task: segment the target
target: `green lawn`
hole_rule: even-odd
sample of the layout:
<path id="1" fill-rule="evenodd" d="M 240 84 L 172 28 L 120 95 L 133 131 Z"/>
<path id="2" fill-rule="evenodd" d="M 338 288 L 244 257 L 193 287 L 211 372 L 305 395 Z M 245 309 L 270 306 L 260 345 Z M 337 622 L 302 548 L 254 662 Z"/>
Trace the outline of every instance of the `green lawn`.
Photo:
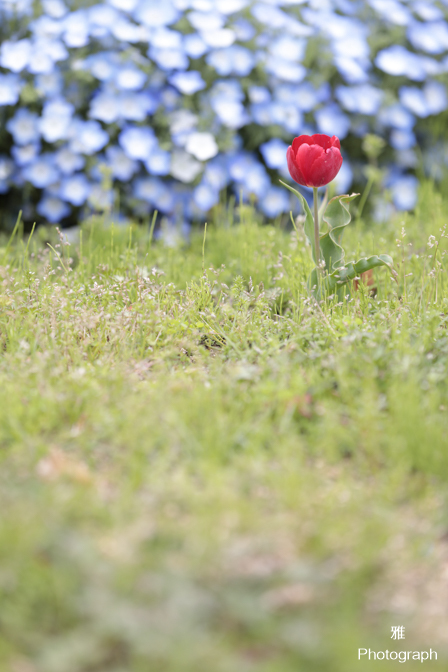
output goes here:
<path id="1" fill-rule="evenodd" d="M 37 229 L 31 241 L 3 241 L 0 251 L 0 449 L 0 669 L 5 672 L 347 672 L 369 669 L 403 669 L 399 662 L 358 661 L 358 649 L 438 651 L 438 662 L 406 662 L 406 669 L 447 669 L 448 661 L 448 284 L 443 227 L 448 220 L 448 206 L 428 183 L 422 186 L 418 210 L 385 224 L 352 224 L 346 234 L 348 259 L 380 252 L 392 255 L 399 278 L 396 284 L 386 269 L 375 269 L 376 298 L 363 289 L 343 304 L 317 305 L 305 289 L 311 261 L 303 237 L 280 226 L 260 226 L 250 208 L 243 208 L 234 222 L 223 209 L 206 231 L 192 234 L 190 245 L 169 246 L 151 240 L 148 227 L 105 226 L 100 218 L 83 223 L 81 239 L 62 247 L 55 230 Z M 406 640 L 391 640 L 391 626 L 405 625 Z"/>

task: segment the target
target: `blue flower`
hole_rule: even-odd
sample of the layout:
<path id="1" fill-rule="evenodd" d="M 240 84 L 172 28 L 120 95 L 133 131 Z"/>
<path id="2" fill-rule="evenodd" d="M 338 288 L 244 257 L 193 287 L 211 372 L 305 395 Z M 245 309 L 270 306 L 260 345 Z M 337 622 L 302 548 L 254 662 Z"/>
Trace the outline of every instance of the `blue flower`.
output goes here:
<path id="1" fill-rule="evenodd" d="M 178 91 L 176 91 L 173 87 L 169 86 L 159 92 L 159 98 L 161 106 L 165 109 L 166 112 L 169 112 L 177 108 L 181 97 Z"/>
<path id="2" fill-rule="evenodd" d="M 171 159 L 170 172 L 173 177 L 185 184 L 192 183 L 199 175 L 203 169 L 203 164 L 195 159 L 195 158 L 188 153 L 182 150 L 174 150 Z"/>
<path id="3" fill-rule="evenodd" d="M 370 48 L 363 30 L 358 33 L 352 34 L 348 40 L 346 34 L 342 38 L 333 40 L 331 44 L 331 48 L 334 55 L 343 58 L 353 59 L 357 61 L 368 61 L 370 58 Z"/>
<path id="4" fill-rule="evenodd" d="M 252 117 L 255 122 L 261 126 L 267 126 L 272 123 L 274 123 L 273 119 L 272 108 L 272 104 L 268 102 L 266 103 L 258 103 L 250 106 L 250 110 Z"/>
<path id="5" fill-rule="evenodd" d="M 263 165 L 259 164 L 251 166 L 241 182 L 243 186 L 249 194 L 254 194 L 259 198 L 263 196 L 270 187 L 271 183 L 270 179 Z"/>
<path id="6" fill-rule="evenodd" d="M 260 146 L 260 151 L 267 166 L 273 169 L 287 169 L 286 153 L 289 146 L 283 141 L 277 138 L 268 141 Z"/>
<path id="7" fill-rule="evenodd" d="M 219 120 L 228 128 L 237 129 L 247 124 L 250 119 L 242 103 L 234 100 L 227 100 L 224 98 L 218 97 L 212 99 L 211 105 Z"/>
<path id="8" fill-rule="evenodd" d="M 144 72 L 132 65 L 127 65 L 120 68 L 116 73 L 114 80 L 118 88 L 133 91 L 140 90 L 143 86 L 146 79 L 146 75 Z"/>
<path id="9" fill-rule="evenodd" d="M 137 171 L 139 167 L 139 165 L 137 161 L 131 158 L 129 158 L 121 148 L 116 146 L 108 146 L 106 152 L 107 164 L 111 171 L 113 176 L 114 177 L 124 182 L 128 182 Z"/>
<path id="10" fill-rule="evenodd" d="M 40 95 L 48 97 L 58 97 L 61 95 L 63 87 L 63 79 L 61 73 L 57 71 L 54 71 L 50 73 L 38 74 L 35 78 L 35 87 Z"/>
<path id="11" fill-rule="evenodd" d="M 227 160 L 225 156 L 218 156 L 208 162 L 205 168 L 203 178 L 203 182 L 208 184 L 216 190 L 219 191 L 228 185 L 230 177 L 227 164 Z"/>
<path id="12" fill-rule="evenodd" d="M 378 113 L 378 120 L 382 125 L 405 130 L 410 130 L 414 125 L 415 119 L 411 112 L 398 102 L 397 104 L 384 108 Z"/>
<path id="13" fill-rule="evenodd" d="M 303 60 L 305 54 L 307 43 L 304 39 L 298 39 L 288 35 L 283 35 L 270 43 L 269 48 L 269 52 L 274 59 L 278 58 L 283 61 L 299 62 Z"/>
<path id="14" fill-rule="evenodd" d="M 155 147 L 148 158 L 145 162 L 145 166 L 149 173 L 153 175 L 159 175 L 163 176 L 168 175 L 170 171 L 171 159 L 171 155 L 168 151 L 164 150 L 159 147 Z"/>
<path id="15" fill-rule="evenodd" d="M 419 0 L 421 1 L 414 2 L 412 6 L 413 11 L 419 15 L 422 20 L 427 21 L 436 21 L 444 18 L 442 10 L 434 5 L 427 2 L 427 0 Z"/>
<path id="16" fill-rule="evenodd" d="M 219 202 L 219 191 L 215 189 L 209 184 L 205 182 L 203 182 L 194 189 L 193 194 L 193 198 L 194 202 L 198 208 L 204 212 L 206 212 Z"/>
<path id="17" fill-rule="evenodd" d="M 394 181 L 391 186 L 392 193 L 392 197 L 394 204 L 398 210 L 410 210 L 414 208 L 417 202 L 418 180 L 414 175 L 403 175 Z"/>
<path id="18" fill-rule="evenodd" d="M 252 6 L 251 11 L 252 15 L 261 23 L 274 29 L 286 27 L 291 19 L 286 13 L 275 7 L 262 3 L 258 3 Z"/>
<path id="19" fill-rule="evenodd" d="M 159 49 L 169 49 L 182 50 L 184 43 L 182 34 L 174 30 L 164 27 L 160 27 L 150 32 L 149 40 L 152 46 Z"/>
<path id="20" fill-rule="evenodd" d="M 70 214 L 70 207 L 59 198 L 53 195 L 44 195 L 38 204 L 36 209 L 38 213 L 51 223 L 55 223 L 59 222 Z"/>
<path id="21" fill-rule="evenodd" d="M 53 40 L 61 37 L 64 29 L 64 23 L 48 16 L 43 15 L 40 16 L 29 24 L 29 29 L 37 41 Z"/>
<path id="22" fill-rule="evenodd" d="M 230 75 L 247 76 L 252 70 L 255 64 L 255 59 L 253 53 L 246 48 L 238 45 L 234 45 L 223 49 L 217 49 L 208 54 L 206 58 L 207 64 L 214 68 L 219 75 L 225 76 Z"/>
<path id="23" fill-rule="evenodd" d="M 47 187 L 57 182 L 59 178 L 59 173 L 54 164 L 54 157 L 50 154 L 43 154 L 31 163 L 25 166 L 22 172 L 24 179 L 30 182 L 34 187 L 41 188 Z"/>
<path id="24" fill-rule="evenodd" d="M 59 19 L 66 15 L 68 10 L 65 4 L 60 0 L 42 0 L 42 5 L 45 15 L 49 16 L 55 19 Z"/>
<path id="25" fill-rule="evenodd" d="M 90 71 L 92 75 L 101 81 L 110 81 L 115 79 L 120 62 L 117 54 L 113 52 L 106 52 L 108 51 L 92 55 L 87 58 L 82 65 L 82 66 Z"/>
<path id="26" fill-rule="evenodd" d="M 135 43 L 148 41 L 149 34 L 149 29 L 143 26 L 137 25 L 128 20 L 123 16 L 121 16 L 119 21 L 113 24 L 109 29 L 113 36 L 119 41 L 132 44 Z"/>
<path id="27" fill-rule="evenodd" d="M 153 47 L 148 50 L 148 55 L 161 69 L 166 71 L 173 70 L 184 70 L 188 68 L 189 60 L 184 51 L 180 49 L 164 49 Z"/>
<path id="28" fill-rule="evenodd" d="M 199 58 L 209 51 L 209 48 L 200 35 L 192 33 L 185 36 L 183 41 L 184 47 L 185 52 L 190 58 L 195 59 Z"/>
<path id="29" fill-rule="evenodd" d="M 163 0 L 163 3 L 158 0 L 145 0 L 138 5 L 133 14 L 133 15 L 136 20 L 151 28 L 170 25 L 178 21 L 181 17 L 180 12 L 176 9 L 171 0 Z"/>
<path id="30" fill-rule="evenodd" d="M 16 113 L 6 124 L 6 128 L 13 137 L 14 141 L 17 145 L 26 145 L 37 141 L 40 137 L 38 126 L 38 115 L 29 111 L 27 108 L 19 108 Z"/>
<path id="31" fill-rule="evenodd" d="M 317 126 L 320 133 L 331 135 L 337 135 L 341 140 L 348 134 L 350 127 L 350 120 L 340 109 L 336 103 L 332 103 L 318 110 L 315 115 Z"/>
<path id="32" fill-rule="evenodd" d="M 108 123 L 112 123 L 118 120 L 120 116 L 119 102 L 116 94 L 112 91 L 102 91 L 100 90 L 93 98 L 90 105 L 89 117 Z"/>
<path id="33" fill-rule="evenodd" d="M 89 23 L 88 12 L 82 8 L 67 15 L 63 20 L 64 26 L 63 39 L 68 47 L 77 48 L 85 46 L 88 44 L 89 36 Z"/>
<path id="34" fill-rule="evenodd" d="M 140 1 L 141 0 L 108 0 L 109 4 L 120 10 L 131 13 L 134 12 Z"/>
<path id="35" fill-rule="evenodd" d="M 7 182 L 13 174 L 14 170 L 14 165 L 10 158 L 4 155 L 0 155 L 0 181 L 3 185 L 7 185 Z M 6 191 L 1 192 L 6 194 Z"/>
<path id="36" fill-rule="evenodd" d="M 67 175 L 71 175 L 76 171 L 84 168 L 85 162 L 84 157 L 71 151 L 68 147 L 63 147 L 57 151 L 54 156 L 54 160 L 56 165 L 62 174 Z"/>
<path id="37" fill-rule="evenodd" d="M 389 141 L 391 146 L 398 151 L 410 149 L 412 147 L 416 145 L 416 139 L 414 134 L 411 130 L 403 129 L 393 129 L 390 135 Z"/>
<path id="38" fill-rule="evenodd" d="M 319 98 L 318 92 L 316 90 L 309 82 L 305 82 L 299 85 L 283 84 L 276 87 L 274 91 L 275 101 L 281 104 L 296 106 L 300 111 L 307 112 L 312 110 L 318 102 Z"/>
<path id="39" fill-rule="evenodd" d="M 229 79 L 225 80 L 219 80 L 215 82 L 210 91 L 211 96 L 216 98 L 221 97 L 241 102 L 244 100 L 245 96 L 240 82 L 236 79 Z"/>
<path id="40" fill-rule="evenodd" d="M 89 204 L 92 208 L 96 210 L 103 211 L 111 208 L 113 204 L 114 198 L 114 194 L 113 190 L 104 188 L 101 184 L 93 184 L 87 199 Z"/>
<path id="41" fill-rule="evenodd" d="M 205 88 L 206 85 L 199 72 L 191 70 L 187 72 L 179 72 L 174 74 L 169 77 L 169 82 L 185 95 L 191 95 Z"/>
<path id="42" fill-rule="evenodd" d="M 129 93 L 119 95 L 116 101 L 118 114 L 123 119 L 131 121 L 143 121 L 146 119 L 148 112 L 148 103 L 151 102 L 144 93 L 137 93 L 129 92 Z"/>
<path id="43" fill-rule="evenodd" d="M 334 180 L 334 182 L 337 192 L 342 194 L 347 193 L 352 184 L 353 180 L 353 172 L 350 164 L 348 160 L 344 158 L 344 161 L 339 172 Z"/>
<path id="44" fill-rule="evenodd" d="M 72 121 L 70 128 L 70 138 L 71 136 L 70 147 L 72 152 L 90 155 L 94 154 L 101 150 L 109 142 L 109 134 L 103 129 L 98 121 L 84 121 L 77 119 Z"/>
<path id="45" fill-rule="evenodd" d="M 117 94 L 112 87 L 100 91 L 92 100 L 89 112 L 89 117 L 108 123 L 112 123 L 122 119 L 136 121 L 144 121 L 148 114 L 152 114 L 157 108 L 158 102 L 155 96 L 148 91 L 137 93 L 132 92 Z"/>
<path id="46" fill-rule="evenodd" d="M 373 115 L 377 113 L 384 95 L 381 90 L 368 84 L 365 84 L 351 87 L 341 86 L 336 87 L 336 97 L 345 109 L 353 113 L 358 113 L 366 115 Z"/>
<path id="47" fill-rule="evenodd" d="M 232 24 L 232 28 L 235 33 L 238 40 L 242 42 L 251 41 L 256 34 L 256 31 L 252 24 L 244 18 L 239 18 Z"/>
<path id="48" fill-rule="evenodd" d="M 45 103 L 43 108 L 42 115 L 38 123 L 39 130 L 45 141 L 51 143 L 68 137 L 74 106 L 61 98 L 55 98 Z"/>
<path id="49" fill-rule="evenodd" d="M 161 210 L 168 211 L 158 206 L 162 205 L 172 205 L 174 201 L 173 197 L 170 194 L 168 187 L 158 178 L 140 178 L 134 182 L 134 197 L 142 200 Z"/>
<path id="50" fill-rule="evenodd" d="M 276 217 L 282 213 L 290 211 L 290 202 L 286 190 L 272 185 L 262 197 L 259 203 L 261 209 L 264 214 L 269 217 Z"/>
<path id="51" fill-rule="evenodd" d="M 270 179 L 263 165 L 260 164 L 253 155 L 245 152 L 238 152 L 229 158 L 229 173 L 233 180 L 238 183 L 237 188 L 237 193 L 239 188 L 243 188 L 244 195 L 253 194 L 261 197 L 270 186 Z"/>
<path id="52" fill-rule="evenodd" d="M 62 43 L 57 40 L 40 40 L 32 45 L 32 55 L 28 67 L 28 71 L 33 74 L 50 74 L 54 69 L 54 64 L 59 61 L 65 60 L 68 56 L 68 52 Z"/>
<path id="53" fill-rule="evenodd" d="M 342 76 L 349 84 L 365 83 L 368 79 L 368 71 L 370 68 L 370 63 L 366 61 L 340 56 L 335 56 L 334 61 L 335 65 Z"/>
<path id="54" fill-rule="evenodd" d="M 441 83 L 432 81 L 426 84 L 422 90 L 415 87 L 402 86 L 399 91 L 400 102 L 413 113 L 420 117 L 426 117 L 430 115 L 439 113 L 448 108 L 448 102 L 445 88 Z"/>
<path id="55" fill-rule="evenodd" d="M 300 133 L 303 127 L 303 115 L 294 103 L 287 104 L 274 101 L 270 106 L 270 110 L 272 122 L 281 126 L 289 133 L 294 134 Z"/>
<path id="56" fill-rule="evenodd" d="M 248 93 L 250 101 L 255 104 L 265 103 L 269 103 L 271 100 L 271 95 L 269 91 L 266 87 L 255 85 L 251 85 L 248 90 Z"/>
<path id="57" fill-rule="evenodd" d="M 223 28 L 223 29 L 212 31 L 205 31 L 201 33 L 201 37 L 208 47 L 212 47 L 216 49 L 223 48 L 227 48 L 231 46 L 235 41 L 236 37 L 235 33 L 230 29 Z"/>
<path id="58" fill-rule="evenodd" d="M 29 39 L 23 39 L 17 41 L 5 40 L 0 47 L 0 66 L 13 72 L 18 73 L 27 67 L 30 61 L 32 54 L 32 46 Z"/>
<path id="59" fill-rule="evenodd" d="M 76 206 L 82 205 L 87 199 L 91 190 L 91 186 L 84 174 L 76 174 L 62 180 L 59 192 L 60 197 L 64 200 Z"/>
<path id="60" fill-rule="evenodd" d="M 119 143 L 128 157 L 132 159 L 137 159 L 146 160 L 157 145 L 157 141 L 152 129 L 148 128 L 129 126 L 122 131 L 119 136 Z"/>
<path id="61" fill-rule="evenodd" d="M 442 54 L 448 50 L 448 25 L 443 21 L 438 21 L 424 24 L 414 21 L 409 27 L 407 31 L 407 36 L 412 45 L 416 48 L 431 54 Z"/>
<path id="62" fill-rule="evenodd" d="M 220 13 L 214 12 L 191 11 L 186 15 L 192 27 L 199 31 L 207 32 L 208 31 L 215 31 L 220 29 L 223 27 L 225 19 Z"/>
<path id="63" fill-rule="evenodd" d="M 427 61 L 415 54 L 409 51 L 400 45 L 394 45 L 379 52 L 375 59 L 375 65 L 381 70 L 391 75 L 398 76 L 404 76 L 416 81 L 421 81 L 426 78 L 427 70 Z"/>
<path id="64" fill-rule="evenodd" d="M 40 143 L 31 143 L 33 144 L 23 145 L 18 147 L 12 145 L 11 152 L 17 166 L 24 166 L 34 161 L 40 152 Z"/>
<path id="65" fill-rule="evenodd" d="M 412 16 L 408 9 L 396 0 L 368 0 L 369 4 L 387 21 L 391 22 L 398 25 L 408 25 L 412 19 Z"/>
<path id="66" fill-rule="evenodd" d="M 250 0 L 214 0 L 214 4 L 217 11 L 221 13 L 226 15 L 233 14 L 240 11 L 246 7 L 250 4 Z"/>
<path id="67" fill-rule="evenodd" d="M 299 82 L 303 80 L 306 74 L 306 70 L 304 66 L 298 63 L 295 63 L 288 60 L 277 57 L 268 57 L 265 65 L 266 71 L 281 80 L 292 82 Z"/>
<path id="68" fill-rule="evenodd" d="M 33 12 L 33 0 L 3 0 L 5 8 L 4 10 L 6 15 L 9 19 L 13 19 L 24 17 L 31 16 Z"/>
<path id="69" fill-rule="evenodd" d="M 114 8 L 105 4 L 95 4 L 88 8 L 87 12 L 89 25 L 90 33 L 95 36 L 101 37 L 108 34 L 109 30 L 122 19 L 122 15 Z"/>
<path id="70" fill-rule="evenodd" d="M 185 150 L 190 154 L 200 161 L 206 161 L 214 157 L 218 154 L 218 146 L 214 137 L 211 133 L 203 132 L 195 132 L 190 133 L 185 144 Z"/>

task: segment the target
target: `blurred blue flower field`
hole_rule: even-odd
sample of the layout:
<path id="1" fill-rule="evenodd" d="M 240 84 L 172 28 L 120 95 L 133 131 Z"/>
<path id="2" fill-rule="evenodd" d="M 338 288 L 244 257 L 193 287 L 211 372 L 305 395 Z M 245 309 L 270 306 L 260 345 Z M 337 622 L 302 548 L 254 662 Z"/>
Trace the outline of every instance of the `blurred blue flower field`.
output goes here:
<path id="1" fill-rule="evenodd" d="M 418 169 L 439 180 L 447 165 L 448 0 L 110 0 L 103 2 L 48 0 L 0 0 L 0 210 L 4 229 L 22 208 L 25 220 L 69 224 L 91 211 L 103 211 L 118 206 L 121 215 L 146 219 L 155 209 L 178 228 L 205 217 L 224 195 L 253 200 L 264 216 L 271 219 L 298 207 L 277 181 L 288 176 L 285 151 L 295 135 L 319 132 L 340 137 L 344 163 L 336 181 L 337 191 L 345 192 L 366 182 L 365 166 L 372 160 L 362 141 L 367 134 L 374 134 L 386 141 L 379 159 L 381 176 L 376 203 L 378 216 L 386 208 L 412 209 L 416 202 Z"/>

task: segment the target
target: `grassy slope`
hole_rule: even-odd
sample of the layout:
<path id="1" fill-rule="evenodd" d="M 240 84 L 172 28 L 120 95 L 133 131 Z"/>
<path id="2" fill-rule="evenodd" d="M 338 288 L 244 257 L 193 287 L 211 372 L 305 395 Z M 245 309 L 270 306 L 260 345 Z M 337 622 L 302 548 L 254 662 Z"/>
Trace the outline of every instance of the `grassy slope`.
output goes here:
<path id="1" fill-rule="evenodd" d="M 248 209 L 239 224 L 209 227 L 205 249 L 205 273 L 202 277 L 202 235 L 194 235 L 188 248 L 150 244 L 145 229 L 101 228 L 99 221 L 84 224 L 81 244 L 55 249 L 66 256 L 63 267 L 37 231 L 26 255 L 22 243 L 1 252 L 0 383 L 0 669 L 10 672 L 173 672 L 203 669 L 215 672 L 286 671 L 350 672 L 366 667 L 357 661 L 357 648 L 408 650 L 433 647 L 440 656 L 430 669 L 445 669 L 448 657 L 447 498 L 448 465 L 447 312 L 448 292 L 441 237 L 438 267 L 427 244 L 430 233 L 439 238 L 448 208 L 426 185 L 417 214 L 368 230 L 353 226 L 347 238 L 350 255 L 388 252 L 395 258 L 400 281 L 394 286 L 384 268 L 376 271 L 377 299 L 360 292 L 346 306 L 315 308 L 303 286 L 310 264 L 303 240 L 276 227 L 259 227 Z M 389 638 L 391 625 L 406 625 L 406 641 L 395 643 Z"/>

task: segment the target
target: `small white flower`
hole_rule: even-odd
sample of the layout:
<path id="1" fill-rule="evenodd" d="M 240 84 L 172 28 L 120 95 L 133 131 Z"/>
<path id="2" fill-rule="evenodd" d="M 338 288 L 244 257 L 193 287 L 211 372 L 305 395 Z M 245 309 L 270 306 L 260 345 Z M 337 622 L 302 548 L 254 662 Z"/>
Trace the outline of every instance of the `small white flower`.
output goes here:
<path id="1" fill-rule="evenodd" d="M 201 161 L 206 161 L 217 155 L 218 151 L 218 147 L 215 139 L 213 135 L 209 133 L 193 132 L 188 138 L 185 148 L 187 152 L 191 154 L 197 159 Z"/>

